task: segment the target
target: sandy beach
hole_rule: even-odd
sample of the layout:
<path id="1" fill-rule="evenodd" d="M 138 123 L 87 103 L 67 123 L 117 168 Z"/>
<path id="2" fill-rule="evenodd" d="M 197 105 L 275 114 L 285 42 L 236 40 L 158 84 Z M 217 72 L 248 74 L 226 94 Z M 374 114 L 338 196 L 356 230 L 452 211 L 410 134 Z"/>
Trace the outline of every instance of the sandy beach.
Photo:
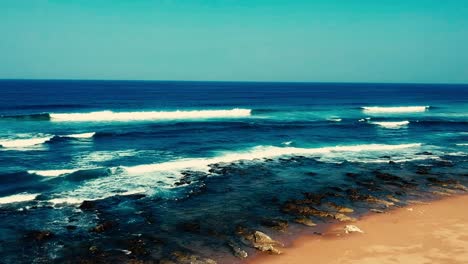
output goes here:
<path id="1" fill-rule="evenodd" d="M 384 213 L 373 213 L 353 223 L 342 223 L 332 226 L 323 236 L 307 236 L 297 239 L 292 246 L 283 250 L 283 254 L 279 256 L 262 255 L 252 259 L 247 263 L 254 264 L 297 264 L 301 263 L 340 264 L 408 263 L 415 264 L 431 263 L 456 264 L 468 263 L 468 211 L 465 207 L 468 203 L 468 195 L 444 198 L 440 200 L 422 204 L 414 204 Z M 364 233 L 357 232 L 345 234 L 344 229 L 346 225 L 353 225 L 361 229 Z"/>

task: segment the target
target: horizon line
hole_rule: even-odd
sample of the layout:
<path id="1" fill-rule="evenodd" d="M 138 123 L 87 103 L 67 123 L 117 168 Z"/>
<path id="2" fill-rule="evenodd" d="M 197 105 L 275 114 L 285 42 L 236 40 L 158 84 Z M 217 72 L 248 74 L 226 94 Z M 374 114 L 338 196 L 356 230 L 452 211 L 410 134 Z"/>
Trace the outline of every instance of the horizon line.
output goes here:
<path id="1" fill-rule="evenodd" d="M 172 82 L 213 83 L 278 83 L 301 84 L 392 84 L 415 85 L 468 85 L 468 82 L 464 83 L 450 82 L 432 82 L 434 83 L 426 82 L 389 82 L 349 81 L 340 81 L 336 82 L 330 81 L 273 81 L 253 80 L 249 81 L 245 80 L 240 80 L 236 81 L 232 80 L 180 80 L 146 79 L 96 79 L 92 78 L 88 79 L 62 78 L 0 78 L 0 81 L 91 81 L 112 82 L 110 81 L 119 82 Z"/>

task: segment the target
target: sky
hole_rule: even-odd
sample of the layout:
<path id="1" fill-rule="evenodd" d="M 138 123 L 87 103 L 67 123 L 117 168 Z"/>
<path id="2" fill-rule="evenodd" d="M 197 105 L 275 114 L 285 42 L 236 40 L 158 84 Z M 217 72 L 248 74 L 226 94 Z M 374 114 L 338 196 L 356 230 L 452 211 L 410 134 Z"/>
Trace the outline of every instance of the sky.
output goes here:
<path id="1" fill-rule="evenodd" d="M 468 3 L 464 0 L 295 0 L 258 0 L 107 0 L 1 0 L 0 5 L 0 79 L 104 79 L 244 81 L 355 82 L 454 83 L 468 83 Z"/>

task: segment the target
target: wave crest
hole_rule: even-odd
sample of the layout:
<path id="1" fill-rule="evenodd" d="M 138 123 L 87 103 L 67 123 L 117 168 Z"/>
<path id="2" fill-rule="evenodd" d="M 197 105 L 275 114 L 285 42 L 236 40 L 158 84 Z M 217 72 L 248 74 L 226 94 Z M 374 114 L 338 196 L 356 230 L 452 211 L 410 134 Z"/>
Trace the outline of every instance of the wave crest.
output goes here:
<path id="1" fill-rule="evenodd" d="M 0 140 L 0 146 L 4 148 L 22 148 L 29 147 L 37 145 L 40 145 L 45 143 L 53 138 L 53 136 L 45 136 L 41 137 L 30 138 L 20 139 L 8 139 Z"/>
<path id="2" fill-rule="evenodd" d="M 83 122 L 88 121 L 92 122 L 107 121 L 130 121 L 165 120 L 201 119 L 214 118 L 234 118 L 247 117 L 251 115 L 251 109 L 244 109 L 234 108 L 236 109 L 224 110 L 203 110 L 181 111 L 157 111 L 135 112 L 118 112 L 106 111 L 83 113 L 51 113 L 50 115 L 51 121 L 62 122 Z"/>
<path id="3" fill-rule="evenodd" d="M 425 112 L 428 108 L 429 110 L 429 106 L 410 106 L 390 107 L 382 107 L 374 106 L 372 107 L 362 107 L 363 111 L 367 113 L 372 113 L 376 114 L 383 113 L 408 113 Z"/>
<path id="4" fill-rule="evenodd" d="M 405 127 L 411 122 L 407 121 L 391 122 L 390 122 L 386 121 L 388 122 L 373 122 L 371 123 L 381 127 L 389 129 L 397 129 Z"/>

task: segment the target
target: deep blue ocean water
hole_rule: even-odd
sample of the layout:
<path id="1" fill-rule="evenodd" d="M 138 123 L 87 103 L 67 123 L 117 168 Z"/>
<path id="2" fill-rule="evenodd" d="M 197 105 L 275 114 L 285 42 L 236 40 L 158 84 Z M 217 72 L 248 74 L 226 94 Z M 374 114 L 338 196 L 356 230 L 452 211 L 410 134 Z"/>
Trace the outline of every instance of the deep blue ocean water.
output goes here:
<path id="1" fill-rule="evenodd" d="M 128 258 L 159 258 L 175 248 L 180 248 L 215 258 L 229 250 L 225 239 L 239 224 L 261 228 L 261 219 L 268 217 L 284 217 L 278 208 L 282 202 L 301 196 L 303 192 L 317 191 L 336 186 L 343 189 L 361 186 L 344 175 L 351 173 L 363 174 L 367 179 L 375 177 L 376 170 L 391 173 L 422 185 L 421 190 L 431 188 L 426 179 L 434 177 L 463 183 L 467 179 L 468 129 L 468 85 L 406 84 L 237 83 L 229 82 L 67 81 L 25 81 L 5 80 L 0 82 L 0 250 L 7 263 L 22 262 L 31 263 L 31 259 L 62 262 L 78 256 L 89 257 L 88 246 L 97 245 L 104 253 L 125 250 L 127 237 L 146 235 L 166 241 L 157 249 L 147 249 L 147 255 L 129 254 Z M 55 236 L 44 244 L 31 246 L 24 238 L 33 230 L 50 230 Z M 104 234 L 89 232 L 89 228 L 105 220 L 113 219 L 119 224 Z M 77 208 L 84 200 L 96 201 L 99 211 L 85 212 Z M 197 233 L 183 228 L 185 223 L 198 223 Z M 386 195 L 389 190 L 384 188 L 376 195 Z M 432 169 L 422 176 L 421 167 Z"/>

